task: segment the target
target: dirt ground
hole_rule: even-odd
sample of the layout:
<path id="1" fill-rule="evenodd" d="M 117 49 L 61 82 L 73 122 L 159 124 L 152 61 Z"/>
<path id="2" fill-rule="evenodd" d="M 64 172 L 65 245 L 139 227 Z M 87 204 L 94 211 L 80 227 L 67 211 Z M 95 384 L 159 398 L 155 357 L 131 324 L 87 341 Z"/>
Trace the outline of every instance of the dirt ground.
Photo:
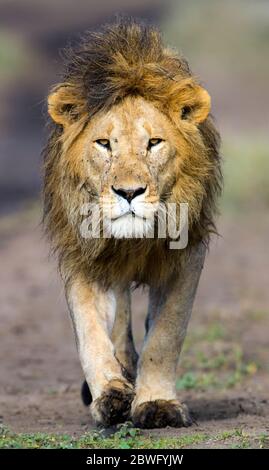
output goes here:
<path id="1" fill-rule="evenodd" d="M 269 216 L 257 214 L 226 216 L 220 220 L 219 229 L 222 237 L 212 243 L 201 280 L 179 373 L 179 394 L 189 406 L 198 423 L 189 429 L 167 429 L 150 431 L 152 436 L 180 436 L 199 432 L 214 435 L 234 429 L 244 429 L 253 436 L 269 434 L 269 400 L 268 396 L 269 376 L 269 336 L 268 239 Z M 0 409 L 1 421 L 15 432 L 38 432 L 68 433 L 76 436 L 93 429 L 93 424 L 80 399 L 80 389 L 82 374 L 76 351 L 71 325 L 68 315 L 62 286 L 57 273 L 55 261 L 48 259 L 48 247 L 39 225 L 39 214 L 37 209 L 4 218 L 0 226 L 0 240 L 1 270 L 0 274 L 1 322 L 0 358 L 1 362 Z M 145 296 L 135 291 L 134 312 L 135 337 L 139 348 L 142 339 L 145 310 Z M 213 438 L 205 444 L 197 444 L 193 447 L 215 447 Z M 226 446 L 225 442 L 217 447 Z"/>

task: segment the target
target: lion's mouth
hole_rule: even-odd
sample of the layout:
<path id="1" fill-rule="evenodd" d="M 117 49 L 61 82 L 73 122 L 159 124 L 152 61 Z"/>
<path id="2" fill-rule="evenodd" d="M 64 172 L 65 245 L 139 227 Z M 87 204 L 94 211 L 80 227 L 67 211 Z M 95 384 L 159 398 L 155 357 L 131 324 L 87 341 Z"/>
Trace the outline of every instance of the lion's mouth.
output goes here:
<path id="1" fill-rule="evenodd" d="M 134 210 L 129 210 L 129 211 L 116 217 L 112 218 L 111 219 L 112 223 L 113 221 L 124 220 L 124 218 L 129 218 L 142 220 L 146 222 L 148 218 L 140 216 L 133 211 Z"/>

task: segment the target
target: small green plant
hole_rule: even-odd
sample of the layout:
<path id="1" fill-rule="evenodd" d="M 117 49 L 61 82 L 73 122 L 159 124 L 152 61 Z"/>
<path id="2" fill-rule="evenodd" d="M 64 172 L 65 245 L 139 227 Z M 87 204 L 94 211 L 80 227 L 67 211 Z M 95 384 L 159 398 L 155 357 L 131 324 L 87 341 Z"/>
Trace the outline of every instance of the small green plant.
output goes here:
<path id="1" fill-rule="evenodd" d="M 209 328 L 204 327 L 194 333 L 189 341 L 188 346 L 183 352 L 181 363 L 181 372 L 176 385 L 178 390 L 188 390 L 195 389 L 203 391 L 212 388 L 232 388 L 241 383 L 246 378 L 255 375 L 259 368 L 259 364 L 253 361 L 246 362 L 243 350 L 241 346 L 231 341 L 228 334 L 221 325 L 215 323 Z"/>
<path id="2" fill-rule="evenodd" d="M 221 324 L 217 323 L 209 327 L 206 333 L 205 338 L 206 339 L 210 342 L 213 342 L 217 340 L 222 339 L 225 337 L 226 331 L 224 327 Z"/>
<path id="3" fill-rule="evenodd" d="M 267 433 L 262 433 L 259 437 L 258 435 L 259 447 L 259 448 L 264 449 L 268 449 L 269 447 L 269 434 Z"/>
<path id="4" fill-rule="evenodd" d="M 185 390 L 192 389 L 196 388 L 198 383 L 197 378 L 195 374 L 191 372 L 186 372 L 182 377 L 177 380 L 176 386 L 178 390 L 185 389 Z"/>
<path id="5" fill-rule="evenodd" d="M 141 433 L 140 429 L 133 427 L 133 426 L 132 422 L 126 422 L 120 425 L 118 430 L 115 434 L 118 438 L 122 439 L 123 438 L 133 438 L 138 437 Z"/>
<path id="6" fill-rule="evenodd" d="M 216 376 L 212 373 L 196 373 L 188 372 L 184 374 L 177 381 L 176 386 L 178 390 L 185 390 L 196 389 L 205 390 L 209 388 L 209 387 L 216 386 L 218 385 L 218 381 Z"/>

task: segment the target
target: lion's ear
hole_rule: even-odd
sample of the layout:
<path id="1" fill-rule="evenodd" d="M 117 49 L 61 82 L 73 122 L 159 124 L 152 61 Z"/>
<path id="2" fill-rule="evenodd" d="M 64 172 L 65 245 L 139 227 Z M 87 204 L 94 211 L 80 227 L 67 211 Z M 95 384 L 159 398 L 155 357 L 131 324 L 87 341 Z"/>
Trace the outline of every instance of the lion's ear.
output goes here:
<path id="1" fill-rule="evenodd" d="M 62 84 L 55 87 L 52 91 L 48 97 L 48 112 L 52 119 L 58 124 L 65 126 L 69 125 L 73 122 L 78 118 L 81 111 L 82 105 L 82 100 L 79 98 L 75 87 L 69 84 Z"/>
<path id="2" fill-rule="evenodd" d="M 209 94 L 204 88 L 199 85 L 195 85 L 188 93 L 188 98 L 181 108 L 181 119 L 186 120 L 192 121 L 196 124 L 203 122 L 207 117 L 210 111 L 211 105 L 211 99 Z"/>

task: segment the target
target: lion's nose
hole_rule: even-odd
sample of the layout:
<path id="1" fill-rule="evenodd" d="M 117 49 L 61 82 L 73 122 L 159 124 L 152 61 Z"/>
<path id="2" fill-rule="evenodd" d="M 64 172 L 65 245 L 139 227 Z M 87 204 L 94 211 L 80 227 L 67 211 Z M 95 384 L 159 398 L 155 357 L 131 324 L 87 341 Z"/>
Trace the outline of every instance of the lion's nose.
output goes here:
<path id="1" fill-rule="evenodd" d="M 128 203 L 132 203 L 130 202 L 136 197 L 144 193 L 145 193 L 147 186 L 143 187 L 131 188 L 124 189 L 126 188 L 116 188 L 113 186 L 112 185 L 112 189 L 115 193 L 128 201 Z"/>

